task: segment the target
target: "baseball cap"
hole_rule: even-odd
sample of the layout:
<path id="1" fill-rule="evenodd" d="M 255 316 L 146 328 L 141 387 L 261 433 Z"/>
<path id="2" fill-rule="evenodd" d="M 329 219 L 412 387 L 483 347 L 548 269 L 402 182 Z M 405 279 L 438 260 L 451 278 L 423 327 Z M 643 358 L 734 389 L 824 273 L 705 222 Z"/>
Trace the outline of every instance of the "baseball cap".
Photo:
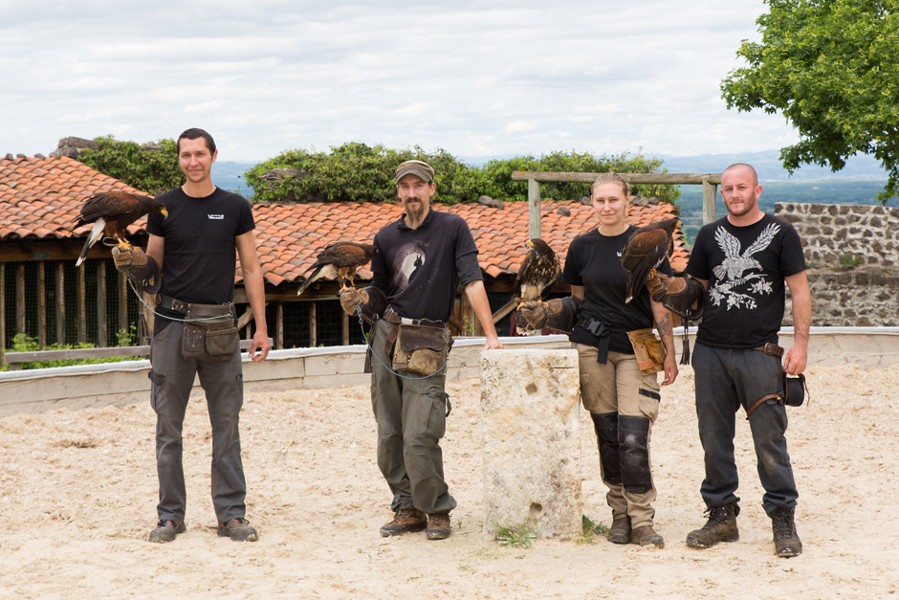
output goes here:
<path id="1" fill-rule="evenodd" d="M 432 167 L 423 161 L 417 160 L 410 160 L 402 163 L 397 167 L 395 181 L 397 183 L 406 175 L 411 174 L 415 175 L 424 181 L 429 182 L 433 182 L 434 178 L 434 171 Z"/>

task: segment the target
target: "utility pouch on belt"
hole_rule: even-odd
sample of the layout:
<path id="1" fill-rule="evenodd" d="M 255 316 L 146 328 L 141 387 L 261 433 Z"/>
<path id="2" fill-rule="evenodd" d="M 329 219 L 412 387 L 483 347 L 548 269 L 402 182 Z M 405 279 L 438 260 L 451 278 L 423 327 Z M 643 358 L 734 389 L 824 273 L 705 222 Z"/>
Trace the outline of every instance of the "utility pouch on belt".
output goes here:
<path id="1" fill-rule="evenodd" d="M 663 346 L 661 342 L 656 336 L 651 328 L 647 328 L 626 332 L 633 348 L 637 362 L 642 374 L 647 375 L 653 374 L 663 370 L 663 365 L 666 354 Z"/>
<path id="2" fill-rule="evenodd" d="M 191 322 L 185 323 L 182 336 L 182 356 L 187 359 L 196 359 L 209 358 L 222 361 L 228 361 L 233 354 L 239 343 L 238 329 L 231 318 L 227 317 L 227 319 Z"/>
<path id="3" fill-rule="evenodd" d="M 452 336 L 446 326 L 433 326 L 429 325 L 400 323 L 398 327 L 398 331 L 393 353 L 392 369 L 398 372 L 427 377 L 436 374 L 445 367 L 446 356 L 452 344 Z"/>

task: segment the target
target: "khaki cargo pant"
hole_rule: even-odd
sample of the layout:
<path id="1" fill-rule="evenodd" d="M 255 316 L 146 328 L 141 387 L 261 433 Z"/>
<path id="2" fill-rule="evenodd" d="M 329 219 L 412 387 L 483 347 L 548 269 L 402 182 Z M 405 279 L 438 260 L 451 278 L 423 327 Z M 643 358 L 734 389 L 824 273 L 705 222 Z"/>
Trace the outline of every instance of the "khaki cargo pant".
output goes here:
<path id="1" fill-rule="evenodd" d="M 603 480 L 608 488 L 607 501 L 613 512 L 613 517 L 628 515 L 634 528 L 652 524 L 654 515 L 652 504 L 656 497 L 656 491 L 651 479 L 649 445 L 652 424 L 658 416 L 660 387 L 655 374 L 645 376 L 641 373 L 634 355 L 610 351 L 605 365 L 597 362 L 598 350 L 590 346 L 575 343 L 579 355 L 581 394 L 584 407 L 590 412 L 596 426 L 600 451 L 600 463 Z M 600 436 L 600 422 L 606 426 L 606 440 Z"/>

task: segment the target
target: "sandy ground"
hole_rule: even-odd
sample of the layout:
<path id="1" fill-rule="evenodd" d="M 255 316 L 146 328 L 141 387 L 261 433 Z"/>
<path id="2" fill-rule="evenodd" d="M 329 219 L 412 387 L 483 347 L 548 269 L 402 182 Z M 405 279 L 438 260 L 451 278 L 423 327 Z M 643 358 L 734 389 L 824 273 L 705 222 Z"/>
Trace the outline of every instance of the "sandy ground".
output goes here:
<path id="1" fill-rule="evenodd" d="M 156 484 L 153 451 L 154 416 L 148 403 L 0 418 L 0 505 L 4 519 L 0 537 L 0 597 L 9 598 L 477 598 L 899 598 L 899 570 L 896 566 L 899 394 L 899 366 L 872 372 L 851 367 L 809 369 L 811 405 L 792 409 L 788 437 L 801 497 L 796 519 L 806 552 L 795 559 L 774 557 L 770 521 L 764 516 L 746 421 L 738 418 L 737 448 L 742 485 L 741 541 L 701 551 L 685 547 L 685 534 L 705 523 L 698 489 L 703 473 L 692 399 L 692 373 L 687 367 L 675 385 L 665 390 L 660 417 L 654 429 L 653 458 L 658 495 L 656 525 L 667 541 L 664 551 L 614 545 L 601 538 L 592 543 L 540 539 L 529 549 L 503 547 L 482 533 L 483 487 L 481 478 L 478 380 L 450 385 L 454 406 L 444 443 L 446 472 L 459 506 L 453 514 L 454 536 L 442 542 L 427 541 L 422 533 L 381 539 L 377 528 L 390 519 L 388 492 L 374 461 L 375 430 L 366 386 L 248 395 L 242 417 L 244 460 L 249 484 L 248 517 L 261 533 L 259 542 L 239 544 L 217 536 L 209 496 L 209 428 L 203 399 L 192 400 L 185 428 L 188 489 L 187 531 L 172 544 L 156 545 L 143 541 L 155 521 Z M 591 425 L 582 410 L 580 467 L 583 472 L 584 513 L 597 522 L 609 523 Z"/>

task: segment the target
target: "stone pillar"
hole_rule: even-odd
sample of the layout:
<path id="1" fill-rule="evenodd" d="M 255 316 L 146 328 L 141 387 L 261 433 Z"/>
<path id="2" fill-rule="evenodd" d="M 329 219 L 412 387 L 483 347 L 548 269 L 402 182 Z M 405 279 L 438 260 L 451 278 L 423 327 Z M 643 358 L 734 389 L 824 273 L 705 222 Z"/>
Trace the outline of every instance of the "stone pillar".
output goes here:
<path id="1" fill-rule="evenodd" d="M 540 537 L 574 538 L 582 532 L 582 509 L 581 481 L 578 463 L 580 448 L 579 433 L 579 373 L 577 352 L 572 349 L 514 349 L 483 352 L 480 359 L 485 505 L 484 534 L 492 538 L 499 527 L 515 527 L 529 523 Z"/>

